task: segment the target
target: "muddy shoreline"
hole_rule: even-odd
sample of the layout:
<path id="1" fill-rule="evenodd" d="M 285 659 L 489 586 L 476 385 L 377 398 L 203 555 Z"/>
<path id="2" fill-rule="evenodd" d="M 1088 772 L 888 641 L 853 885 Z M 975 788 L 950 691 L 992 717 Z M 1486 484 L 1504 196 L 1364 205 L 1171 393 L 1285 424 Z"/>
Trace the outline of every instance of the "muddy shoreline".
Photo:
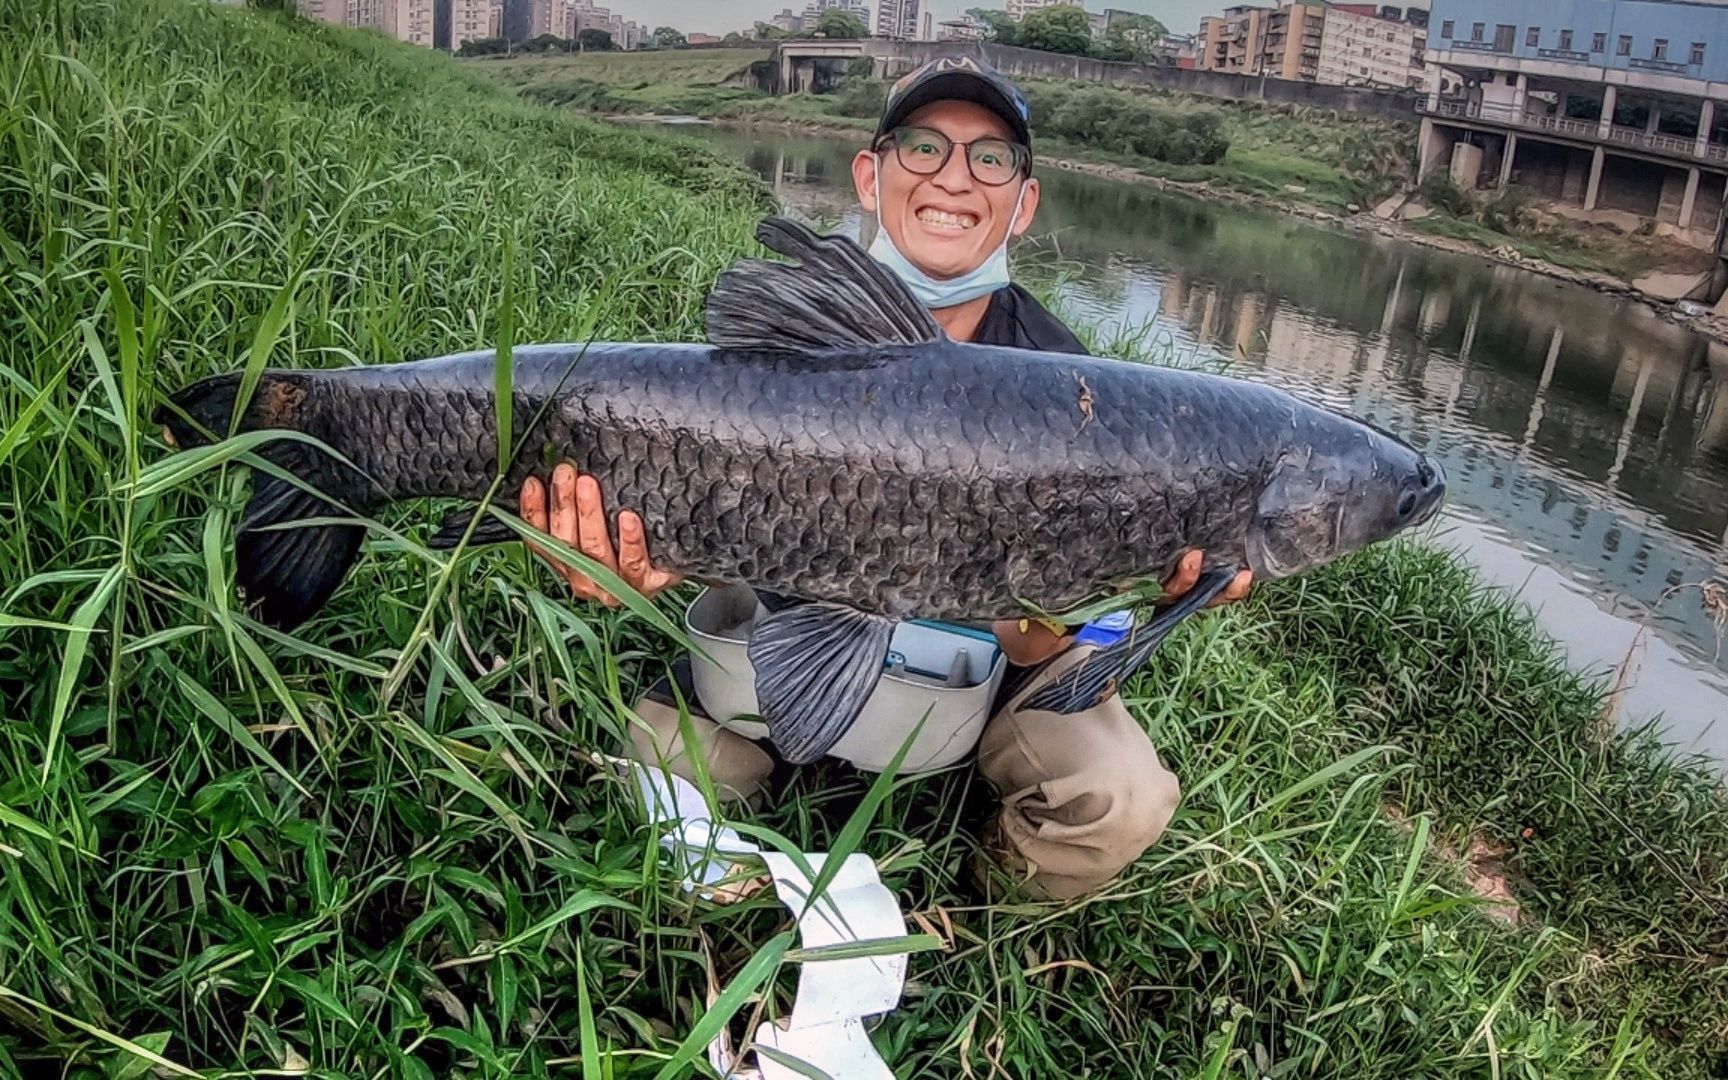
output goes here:
<path id="1" fill-rule="evenodd" d="M 1130 166 L 1042 156 L 1041 163 L 1065 171 L 1085 173 L 1117 181 L 1149 185 L 1157 189 L 1202 200 L 1291 215 L 1321 224 L 1382 236 L 1456 254 L 1479 257 L 1640 303 L 1661 316 L 1728 345 L 1728 319 L 1710 314 L 1688 314 L 1672 302 L 1645 294 L 1623 279 L 1606 273 L 1576 270 L 1524 255 L 1508 245 L 1489 247 L 1473 242 L 1413 229 L 1400 222 L 1380 219 L 1366 209 L 1353 214 L 1341 214 L 1297 201 L 1254 195 L 1221 189 L 1202 182 L 1177 181 L 1148 175 Z M 858 136 L 862 129 L 842 124 L 780 118 L 702 117 L 701 121 L 721 127 L 739 129 L 763 129 L 806 135 Z M 604 117 L 614 121 L 672 120 L 677 118 L 648 114 L 628 114 Z"/>

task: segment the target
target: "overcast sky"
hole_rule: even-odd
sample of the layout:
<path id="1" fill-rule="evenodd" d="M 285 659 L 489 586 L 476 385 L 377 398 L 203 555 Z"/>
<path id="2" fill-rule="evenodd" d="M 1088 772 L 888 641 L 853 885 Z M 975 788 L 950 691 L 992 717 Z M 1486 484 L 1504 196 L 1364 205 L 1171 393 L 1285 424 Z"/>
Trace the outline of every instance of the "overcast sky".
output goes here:
<path id="1" fill-rule="evenodd" d="M 766 21 L 787 7 L 801 12 L 807 0 L 610 0 L 610 9 L 627 19 L 633 19 L 651 26 L 670 25 L 682 30 L 721 34 L 733 30 L 748 30 L 757 20 Z M 1173 31 L 1183 33 L 1196 32 L 1201 15 L 1216 13 L 1236 0 L 1088 0 L 1087 7 L 1095 11 L 1110 7 L 1153 14 Z M 938 21 L 957 16 L 969 6 L 1004 7 L 1001 2 L 981 3 L 976 0 L 927 0 Z M 866 0 L 874 13 L 877 0 Z"/>

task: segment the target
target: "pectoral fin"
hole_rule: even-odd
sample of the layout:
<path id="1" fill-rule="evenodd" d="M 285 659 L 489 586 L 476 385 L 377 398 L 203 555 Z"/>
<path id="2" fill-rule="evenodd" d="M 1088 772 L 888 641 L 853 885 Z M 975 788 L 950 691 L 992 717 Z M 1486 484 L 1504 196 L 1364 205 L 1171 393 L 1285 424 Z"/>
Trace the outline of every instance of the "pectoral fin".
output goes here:
<path id="1" fill-rule="evenodd" d="M 1020 708 L 1069 715 L 1093 708 L 1104 701 L 1149 660 L 1165 638 L 1182 620 L 1202 608 L 1229 585 L 1238 571 L 1221 569 L 1205 572 L 1191 590 L 1145 625 L 1135 627 L 1115 643 L 1090 656 L 1029 697 Z"/>
<path id="2" fill-rule="evenodd" d="M 822 757 L 845 733 L 856 720 L 881 676 L 895 625 L 891 620 L 834 604 L 808 603 L 783 608 L 766 615 L 754 626 L 747 652 L 754 671 L 759 711 L 781 756 L 793 764 L 804 764 Z"/>

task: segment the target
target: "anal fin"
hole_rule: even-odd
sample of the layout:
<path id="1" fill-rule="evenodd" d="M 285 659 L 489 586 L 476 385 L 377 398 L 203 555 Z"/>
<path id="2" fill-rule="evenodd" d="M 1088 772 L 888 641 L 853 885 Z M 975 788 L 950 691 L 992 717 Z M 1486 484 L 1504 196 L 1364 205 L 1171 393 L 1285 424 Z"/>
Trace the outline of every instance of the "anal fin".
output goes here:
<path id="1" fill-rule="evenodd" d="M 1020 707 L 1027 710 L 1052 712 L 1069 715 L 1096 707 L 1114 693 L 1141 667 L 1146 663 L 1173 629 L 1186 618 L 1202 608 L 1227 587 L 1237 574 L 1236 570 L 1220 569 L 1205 572 L 1191 590 L 1144 625 L 1133 628 L 1117 642 L 1093 654 L 1029 697 Z"/>
<path id="2" fill-rule="evenodd" d="M 447 550 L 455 548 L 461 541 L 476 513 L 476 508 L 454 511 L 443 520 L 438 531 L 428 540 L 427 546 L 434 550 Z M 522 538 L 504 522 L 494 517 L 489 516 L 475 527 L 473 533 L 468 538 L 468 546 L 473 547 L 518 541 Z"/>
<path id="3" fill-rule="evenodd" d="M 753 629 L 747 652 L 754 671 L 759 711 L 779 752 L 788 763 L 805 764 L 823 756 L 853 725 L 881 678 L 894 627 L 894 621 L 835 604 L 812 602 L 786 607 L 764 616 Z"/>
<path id="4" fill-rule="evenodd" d="M 262 621 L 284 630 L 293 630 L 324 605 L 354 563 L 365 535 L 361 525 L 295 524 L 308 519 L 346 516 L 333 503 L 281 478 L 259 474 L 254 481 L 254 492 L 236 532 L 236 578 L 249 606 Z"/>

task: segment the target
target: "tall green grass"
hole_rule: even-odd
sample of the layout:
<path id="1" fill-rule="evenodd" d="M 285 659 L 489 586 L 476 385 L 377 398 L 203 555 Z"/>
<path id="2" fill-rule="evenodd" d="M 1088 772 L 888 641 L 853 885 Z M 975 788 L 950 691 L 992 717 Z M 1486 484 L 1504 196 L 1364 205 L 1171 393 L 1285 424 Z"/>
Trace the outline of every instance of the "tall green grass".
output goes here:
<path id="1" fill-rule="evenodd" d="M 378 39 L 185 0 L 0 1 L 0 990 L 0 1074 L 295 1074 L 362 1077 L 691 1076 L 681 1044 L 710 1006 L 783 1016 L 791 1002 L 785 912 L 767 896 L 720 908 L 680 892 L 603 756 L 619 747 L 623 710 L 673 649 L 646 619 L 568 604 L 520 550 L 465 556 L 428 612 L 442 569 L 419 546 L 432 521 L 418 509 L 388 517 L 330 609 L 290 638 L 248 621 L 232 602 L 230 532 L 247 488 L 246 469 L 209 470 L 176 485 L 133 485 L 167 455 L 147 421 L 160 398 L 196 376 L 247 364 L 365 364 L 491 345 L 511 296 L 515 339 L 697 339 L 703 292 L 749 240 L 764 194 L 741 170 L 694 148 L 518 102 L 463 66 Z M 804 770 L 753 821 L 822 850 L 857 834 L 905 905 L 947 948 L 913 956 L 906 999 L 873 1033 L 900 1076 L 1698 1076 L 1728 1067 L 1722 932 L 1728 826 L 1714 782 L 1593 724 L 1600 697 L 1543 653 L 1531 630 L 1444 557 L 1399 544 L 1199 620 L 1172 639 L 1130 697 L 1186 788 L 1183 808 L 1165 839 L 1104 895 L 1075 905 L 984 904 L 969 883 L 975 831 L 991 801 L 969 768 L 882 786 L 839 766 Z M 1474 832 L 1508 840 L 1526 923 L 1509 929 L 1488 920 L 1440 849 Z"/>

